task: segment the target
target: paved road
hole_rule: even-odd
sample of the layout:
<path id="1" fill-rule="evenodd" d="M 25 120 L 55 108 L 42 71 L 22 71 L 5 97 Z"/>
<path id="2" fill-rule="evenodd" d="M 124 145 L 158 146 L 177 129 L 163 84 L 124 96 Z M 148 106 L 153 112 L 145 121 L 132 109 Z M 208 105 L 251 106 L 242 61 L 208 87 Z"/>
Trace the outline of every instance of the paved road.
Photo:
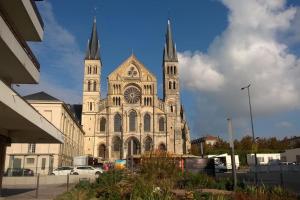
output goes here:
<path id="1" fill-rule="evenodd" d="M 3 187 L 2 193 L 2 197 L 0 197 L 1 200 L 3 199 L 12 200 L 22 200 L 26 199 L 27 200 L 31 200 L 35 199 L 36 200 L 36 192 L 35 188 L 31 187 L 28 187 L 28 185 L 9 186 L 7 185 Z M 40 186 L 39 191 L 38 199 L 43 200 L 50 200 L 54 198 L 58 195 L 61 194 L 67 190 L 66 184 L 61 184 L 57 185 L 50 185 Z"/>

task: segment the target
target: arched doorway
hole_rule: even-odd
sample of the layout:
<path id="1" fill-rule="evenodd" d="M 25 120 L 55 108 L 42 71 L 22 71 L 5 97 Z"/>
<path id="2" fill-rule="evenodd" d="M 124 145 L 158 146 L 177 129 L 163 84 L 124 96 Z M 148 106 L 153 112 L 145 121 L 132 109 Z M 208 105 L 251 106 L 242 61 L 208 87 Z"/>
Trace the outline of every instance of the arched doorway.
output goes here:
<path id="1" fill-rule="evenodd" d="M 147 136 L 144 142 L 144 147 L 145 151 L 150 151 L 152 146 L 152 139 L 148 136 Z"/>
<path id="2" fill-rule="evenodd" d="M 115 136 L 112 138 L 111 153 L 113 158 L 120 158 L 121 160 L 121 152 L 122 146 L 122 142 L 119 136 Z"/>
<path id="3" fill-rule="evenodd" d="M 106 158 L 106 146 L 104 144 L 100 144 L 102 145 L 99 145 L 98 152 L 98 157 L 100 157 L 104 159 Z"/>
<path id="4" fill-rule="evenodd" d="M 127 144 L 127 156 L 129 156 L 136 155 L 140 153 L 140 145 L 138 139 L 134 137 L 130 137 L 129 139 L 128 137 Z"/>
<path id="5" fill-rule="evenodd" d="M 166 151 L 166 147 L 164 143 L 161 143 L 158 148 L 159 151 Z"/>

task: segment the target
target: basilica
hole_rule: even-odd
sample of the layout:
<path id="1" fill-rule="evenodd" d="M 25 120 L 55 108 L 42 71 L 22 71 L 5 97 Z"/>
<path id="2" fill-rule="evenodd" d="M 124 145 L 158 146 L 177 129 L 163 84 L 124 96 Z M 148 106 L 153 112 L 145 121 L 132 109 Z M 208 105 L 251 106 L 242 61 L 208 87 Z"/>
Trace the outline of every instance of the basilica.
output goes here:
<path id="1" fill-rule="evenodd" d="M 172 36 L 172 32 L 170 20 L 168 20 L 167 28 L 163 53 L 162 70 L 163 74 L 163 98 L 158 97 L 158 84 L 156 76 L 140 61 L 133 54 L 111 72 L 107 78 L 107 97 L 101 96 L 101 73 L 104 67 L 100 55 L 100 43 L 98 37 L 96 25 L 96 21 L 94 19 L 91 36 L 88 42 L 88 46 L 84 62 L 82 116 L 81 123 L 85 132 L 84 143 L 84 148 L 85 154 L 111 161 L 118 159 L 124 159 L 130 156 L 138 156 L 150 151 L 166 151 L 178 155 L 187 154 L 190 149 L 190 134 L 188 125 L 181 100 L 177 52 Z"/>

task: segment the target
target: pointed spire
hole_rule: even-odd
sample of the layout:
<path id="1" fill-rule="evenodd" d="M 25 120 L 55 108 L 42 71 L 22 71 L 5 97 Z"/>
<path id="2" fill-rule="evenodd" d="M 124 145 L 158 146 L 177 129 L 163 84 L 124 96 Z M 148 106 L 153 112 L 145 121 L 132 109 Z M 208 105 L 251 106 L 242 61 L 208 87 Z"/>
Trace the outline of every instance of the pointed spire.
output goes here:
<path id="1" fill-rule="evenodd" d="M 178 61 L 177 57 L 176 46 L 174 44 L 172 36 L 172 32 L 170 19 L 168 19 L 168 22 L 166 35 L 166 39 L 164 51 L 164 61 Z"/>
<path id="2" fill-rule="evenodd" d="M 88 43 L 88 46 L 85 59 L 92 60 L 99 60 L 100 58 L 100 46 L 98 38 L 97 28 L 96 25 L 96 19 L 94 16 L 92 31 L 90 39 Z"/>

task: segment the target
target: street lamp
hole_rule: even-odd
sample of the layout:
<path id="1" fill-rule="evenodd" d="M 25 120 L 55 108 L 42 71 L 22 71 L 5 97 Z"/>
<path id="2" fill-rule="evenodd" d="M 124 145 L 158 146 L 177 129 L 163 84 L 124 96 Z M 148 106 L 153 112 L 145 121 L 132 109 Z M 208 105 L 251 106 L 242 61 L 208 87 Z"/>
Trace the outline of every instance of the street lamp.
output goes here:
<path id="1" fill-rule="evenodd" d="M 250 116 L 251 124 L 252 136 L 252 140 L 253 146 L 256 142 L 254 132 L 253 120 L 252 111 L 251 101 L 250 94 L 250 88 L 251 84 L 250 84 L 246 86 L 241 88 L 241 90 L 247 89 L 249 104 Z M 254 152 L 255 162 L 255 182 L 257 185 L 257 171 L 256 173 L 257 167 L 257 158 L 256 151 Z"/>

